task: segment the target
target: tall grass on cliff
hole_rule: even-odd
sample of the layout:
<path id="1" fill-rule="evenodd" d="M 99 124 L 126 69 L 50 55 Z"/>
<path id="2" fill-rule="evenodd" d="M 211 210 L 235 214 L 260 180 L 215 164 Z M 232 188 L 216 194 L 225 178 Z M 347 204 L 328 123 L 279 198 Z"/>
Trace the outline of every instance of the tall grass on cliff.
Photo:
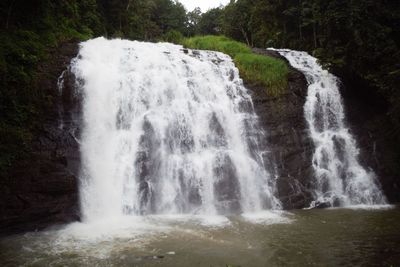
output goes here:
<path id="1" fill-rule="evenodd" d="M 232 57 L 235 64 L 238 68 L 242 77 L 248 82 L 254 84 L 264 86 L 268 94 L 274 96 L 279 95 L 285 92 L 287 88 L 288 73 L 289 71 L 286 63 L 282 60 L 262 55 L 252 53 L 251 49 L 243 43 L 235 41 L 224 36 L 215 36 L 209 35 L 207 36 L 198 36 L 184 39 L 182 43 L 186 48 L 205 50 L 212 50 L 222 52 Z"/>

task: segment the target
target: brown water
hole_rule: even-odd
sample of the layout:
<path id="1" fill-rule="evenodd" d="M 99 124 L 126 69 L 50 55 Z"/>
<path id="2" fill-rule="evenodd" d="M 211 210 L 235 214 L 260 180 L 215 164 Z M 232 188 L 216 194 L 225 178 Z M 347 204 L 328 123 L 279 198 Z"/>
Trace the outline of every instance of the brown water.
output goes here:
<path id="1" fill-rule="evenodd" d="M 64 229 L 7 237 L 0 241 L 0 266 L 181 266 L 363 266 L 400 266 L 400 207 L 391 209 L 369 210 L 335 209 L 321 210 L 300 210 L 282 214 L 276 213 L 265 215 L 257 222 L 239 216 L 227 218 L 206 218 L 202 220 L 193 220 L 183 217 L 152 217 L 110 221 L 102 224 L 73 224 Z"/>

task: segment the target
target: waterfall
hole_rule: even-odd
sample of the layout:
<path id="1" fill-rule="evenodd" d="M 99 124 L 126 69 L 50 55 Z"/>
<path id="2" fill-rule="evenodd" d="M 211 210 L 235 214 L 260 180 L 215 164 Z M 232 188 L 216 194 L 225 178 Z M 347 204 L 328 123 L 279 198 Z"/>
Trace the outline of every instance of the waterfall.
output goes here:
<path id="1" fill-rule="evenodd" d="M 83 125 L 80 142 L 82 159 L 81 184 L 81 207 L 84 220 L 89 221 L 112 216 L 158 214 L 227 214 L 280 208 L 280 203 L 274 195 L 275 189 L 275 179 L 269 174 L 267 165 L 268 152 L 264 143 L 265 134 L 259 126 L 251 99 L 230 57 L 219 52 L 186 50 L 182 46 L 165 43 L 151 43 L 113 39 L 96 38 L 81 44 L 79 55 L 73 62 L 71 68 L 76 77 L 79 93 L 82 97 Z"/>
<path id="2" fill-rule="evenodd" d="M 312 203 L 311 207 L 323 204 L 333 206 L 338 206 L 386 204 L 386 198 L 382 193 L 373 171 L 367 169 L 360 164 L 358 159 L 359 153 L 356 142 L 345 124 L 345 114 L 339 90 L 339 79 L 318 65 L 317 59 L 304 52 L 282 49 L 272 49 L 278 52 L 287 59 L 292 66 L 304 74 L 308 83 L 308 93 L 304 108 L 304 115 L 309 127 L 309 132 L 315 147 L 312 163 L 316 179 L 315 199 Z"/>

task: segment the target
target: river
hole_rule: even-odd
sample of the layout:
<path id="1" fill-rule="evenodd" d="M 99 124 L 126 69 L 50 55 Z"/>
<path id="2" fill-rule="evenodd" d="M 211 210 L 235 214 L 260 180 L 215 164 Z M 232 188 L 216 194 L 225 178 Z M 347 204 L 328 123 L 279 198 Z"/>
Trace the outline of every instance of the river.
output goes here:
<path id="1" fill-rule="evenodd" d="M 400 262 L 400 234 L 398 230 L 400 218 L 400 207 L 388 208 L 383 207 L 372 209 L 329 209 L 299 210 L 287 212 L 264 212 L 252 215 L 227 217 L 211 216 L 196 217 L 190 216 L 160 216 L 126 217 L 120 221 L 105 221 L 93 224 L 75 223 L 62 228 L 7 237 L 0 240 L 0 266 L 175 266 L 343 266 L 397 266 Z"/>

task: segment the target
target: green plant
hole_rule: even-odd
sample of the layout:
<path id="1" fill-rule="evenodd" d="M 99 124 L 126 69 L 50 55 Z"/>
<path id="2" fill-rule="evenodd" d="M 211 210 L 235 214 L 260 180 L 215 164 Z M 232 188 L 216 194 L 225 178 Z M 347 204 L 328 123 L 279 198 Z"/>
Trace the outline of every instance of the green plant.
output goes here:
<path id="1" fill-rule="evenodd" d="M 171 30 L 167 32 L 167 33 L 163 35 L 162 40 L 167 42 L 176 43 L 180 43 L 184 38 L 184 36 L 179 31 L 173 30 Z"/>
<path id="2" fill-rule="evenodd" d="M 270 57 L 254 54 L 242 54 L 244 53 L 235 55 L 234 61 L 244 79 L 253 82 L 257 84 L 263 85 L 267 88 L 269 95 L 278 95 L 284 92 L 287 87 L 288 68 L 285 62 L 281 60 Z"/>
<path id="3" fill-rule="evenodd" d="M 227 54 L 233 58 L 236 54 L 243 53 L 251 53 L 251 49 L 243 43 L 235 41 L 224 36 L 216 36 L 209 35 L 205 36 L 198 36 L 190 38 L 187 38 L 183 40 L 182 44 L 186 47 L 194 49 L 209 50 L 219 51 Z"/>
<path id="4" fill-rule="evenodd" d="M 282 60 L 262 55 L 254 54 L 248 46 L 243 43 L 235 41 L 224 36 L 214 36 L 209 35 L 205 36 L 198 36 L 184 39 L 181 43 L 188 48 L 206 50 L 213 50 L 225 53 L 232 57 L 242 76 L 246 81 L 255 84 L 264 86 L 266 89 L 268 94 L 275 96 L 284 93 L 287 87 L 288 68 L 286 63 Z"/>

